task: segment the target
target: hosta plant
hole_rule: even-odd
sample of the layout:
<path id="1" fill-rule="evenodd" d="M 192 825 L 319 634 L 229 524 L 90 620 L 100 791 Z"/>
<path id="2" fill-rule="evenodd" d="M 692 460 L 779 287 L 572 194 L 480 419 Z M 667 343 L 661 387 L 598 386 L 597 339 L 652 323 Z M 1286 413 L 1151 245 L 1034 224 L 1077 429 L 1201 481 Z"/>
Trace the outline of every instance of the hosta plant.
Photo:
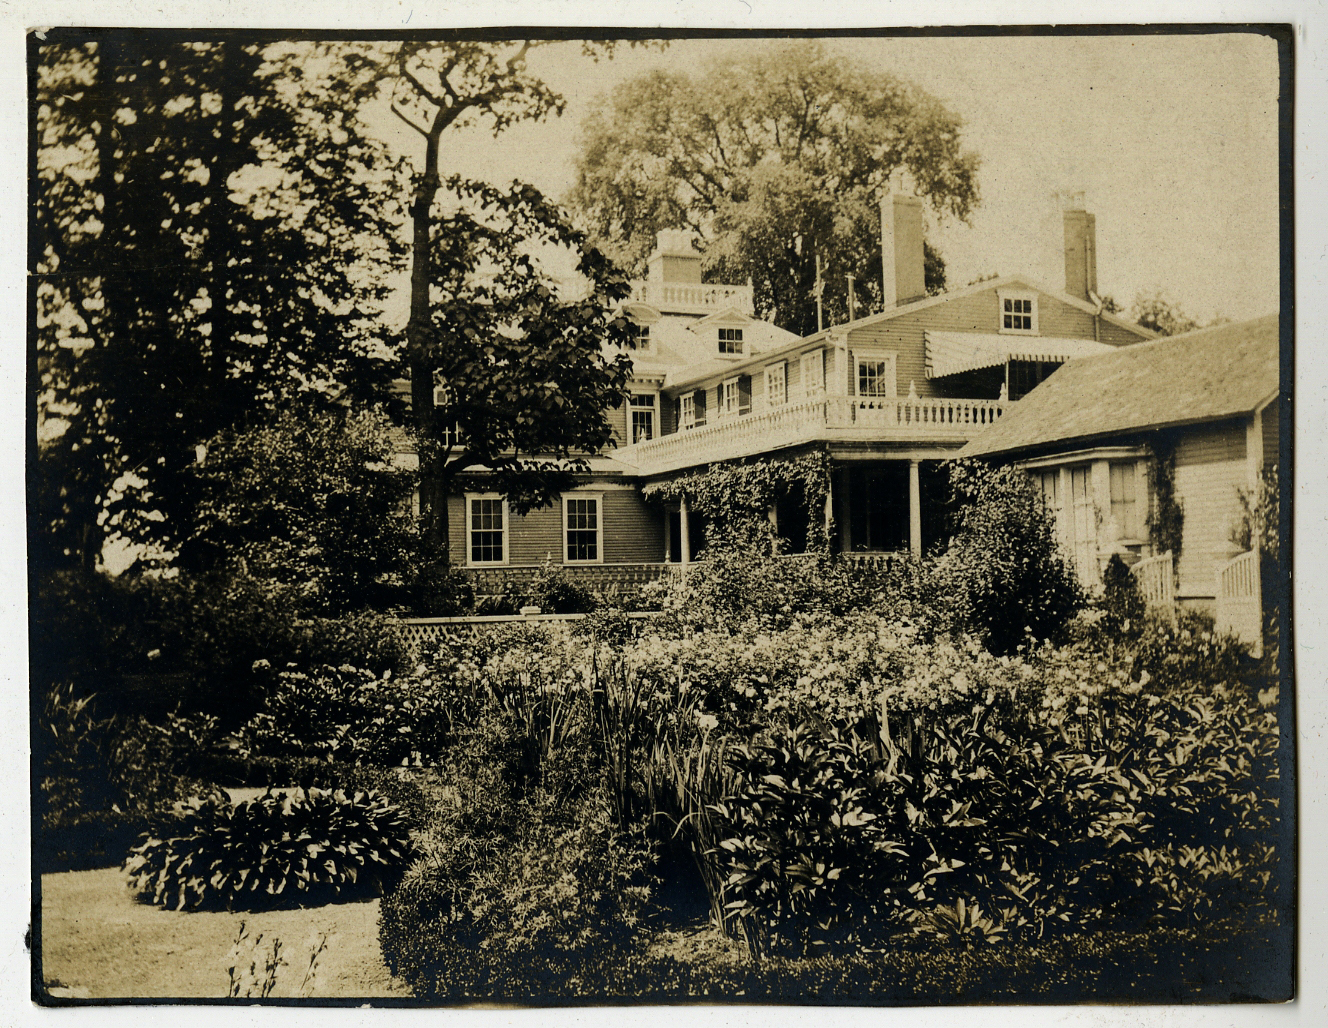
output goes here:
<path id="1" fill-rule="evenodd" d="M 192 801 L 181 806 L 178 817 L 158 835 L 147 835 L 132 851 L 125 864 L 131 890 L 144 901 L 176 909 L 255 909 L 316 904 L 354 895 L 378 894 L 397 877 L 410 855 L 410 842 L 403 813 L 377 794 L 297 789 L 285 795 L 268 793 L 235 806 L 215 800 Z"/>

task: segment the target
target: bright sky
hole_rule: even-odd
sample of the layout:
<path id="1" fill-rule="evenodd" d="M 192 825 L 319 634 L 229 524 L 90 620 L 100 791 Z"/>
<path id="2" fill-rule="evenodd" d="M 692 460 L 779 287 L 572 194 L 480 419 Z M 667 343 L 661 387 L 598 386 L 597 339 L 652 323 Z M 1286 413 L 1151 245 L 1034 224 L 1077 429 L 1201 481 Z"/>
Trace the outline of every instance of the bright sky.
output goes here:
<path id="1" fill-rule="evenodd" d="M 1139 289 L 1163 288 L 1192 315 L 1204 321 L 1217 314 L 1240 320 L 1276 310 L 1278 301 L 1277 64 L 1275 42 L 1260 35 L 1231 33 L 1204 35 L 847 39 L 826 42 L 866 64 L 911 80 L 935 95 L 965 120 L 965 145 L 981 155 L 981 204 L 970 224 L 944 223 L 931 234 L 946 259 L 952 288 L 984 274 L 1025 273 L 1054 288 L 1064 284 L 1057 190 L 1081 191 L 1097 220 L 1099 287 L 1127 307 Z M 651 68 L 700 69 L 717 56 L 740 62 L 761 40 L 680 40 L 662 52 L 623 49 L 614 59 L 595 63 L 582 57 L 575 42 L 534 52 L 530 66 L 568 97 L 567 113 L 559 120 L 517 126 L 496 139 L 483 130 L 455 133 L 444 143 L 445 168 L 502 183 L 518 176 L 561 198 L 573 184 L 578 125 L 598 95 Z M 412 134 L 388 115 L 378 125 L 413 155 L 423 149 Z"/>

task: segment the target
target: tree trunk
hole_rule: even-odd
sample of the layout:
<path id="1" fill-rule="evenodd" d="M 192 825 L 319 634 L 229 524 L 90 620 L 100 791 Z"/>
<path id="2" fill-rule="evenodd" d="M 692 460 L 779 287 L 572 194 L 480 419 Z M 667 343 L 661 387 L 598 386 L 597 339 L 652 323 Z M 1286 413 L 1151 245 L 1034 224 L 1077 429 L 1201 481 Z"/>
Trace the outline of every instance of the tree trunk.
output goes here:
<path id="1" fill-rule="evenodd" d="M 420 530 L 427 557 L 438 557 L 445 563 L 449 560 L 447 506 L 441 473 L 441 448 L 437 437 L 434 404 L 433 330 L 431 325 L 429 292 L 432 268 L 430 246 L 432 204 L 441 184 L 437 170 L 438 142 L 442 125 L 438 121 L 427 138 L 424 171 L 411 207 L 413 229 L 410 310 L 406 331 L 408 348 L 412 406 L 420 475 Z"/>

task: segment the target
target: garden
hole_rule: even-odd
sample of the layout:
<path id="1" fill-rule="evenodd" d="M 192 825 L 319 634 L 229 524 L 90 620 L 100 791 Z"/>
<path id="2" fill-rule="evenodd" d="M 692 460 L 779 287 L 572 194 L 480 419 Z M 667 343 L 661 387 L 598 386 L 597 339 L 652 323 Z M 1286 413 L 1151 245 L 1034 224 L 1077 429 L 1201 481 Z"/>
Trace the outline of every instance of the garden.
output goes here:
<path id="1" fill-rule="evenodd" d="M 868 564 L 822 552 L 780 556 L 760 517 L 715 534 L 706 560 L 633 596 L 635 615 L 590 596 L 584 619 L 454 625 L 423 649 L 403 645 L 390 618 L 365 612 L 297 621 L 244 580 L 82 587 L 51 595 L 42 610 L 80 612 L 79 648 L 44 639 L 46 695 L 35 715 L 36 870 L 44 875 L 112 866 L 138 903 L 202 919 L 221 911 L 252 916 L 378 900 L 377 945 L 387 972 L 414 1001 L 441 1004 L 713 1001 L 870 1004 L 1008 1002 L 1277 1000 L 1289 995 L 1293 888 L 1276 639 L 1258 660 L 1196 612 L 1148 612 L 1118 560 L 1099 595 L 1083 595 L 1023 474 L 957 465 L 955 533 L 942 554 Z M 231 997 L 273 996 L 280 950 L 241 931 L 232 951 Z M 318 936 L 302 950 L 285 938 L 290 966 L 317 970 Z M 139 654 L 142 662 L 108 678 L 111 652 Z M 566 587 L 549 571 L 541 588 Z"/>

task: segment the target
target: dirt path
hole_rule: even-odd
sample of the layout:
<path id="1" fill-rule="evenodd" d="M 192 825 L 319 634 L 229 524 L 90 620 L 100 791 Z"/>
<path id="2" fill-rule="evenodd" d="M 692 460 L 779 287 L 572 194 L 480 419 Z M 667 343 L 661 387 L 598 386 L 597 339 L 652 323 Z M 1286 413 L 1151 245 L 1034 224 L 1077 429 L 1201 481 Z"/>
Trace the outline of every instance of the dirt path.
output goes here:
<path id="1" fill-rule="evenodd" d="M 409 987 L 391 976 L 382 962 L 377 926 L 379 906 L 377 900 L 258 914 L 177 912 L 135 902 L 119 868 L 43 875 L 42 879 L 42 921 L 43 979 L 55 994 L 85 998 L 133 998 L 226 997 L 230 982 L 227 970 L 241 921 L 246 923 L 251 940 L 263 932 L 262 947 L 269 955 L 271 939 L 280 939 L 288 966 L 279 968 L 274 996 L 360 998 L 409 997 Z M 300 992 L 312 944 L 320 932 L 330 933 L 311 986 Z M 249 945 L 242 967 L 257 959 L 261 978 L 263 957 Z"/>

